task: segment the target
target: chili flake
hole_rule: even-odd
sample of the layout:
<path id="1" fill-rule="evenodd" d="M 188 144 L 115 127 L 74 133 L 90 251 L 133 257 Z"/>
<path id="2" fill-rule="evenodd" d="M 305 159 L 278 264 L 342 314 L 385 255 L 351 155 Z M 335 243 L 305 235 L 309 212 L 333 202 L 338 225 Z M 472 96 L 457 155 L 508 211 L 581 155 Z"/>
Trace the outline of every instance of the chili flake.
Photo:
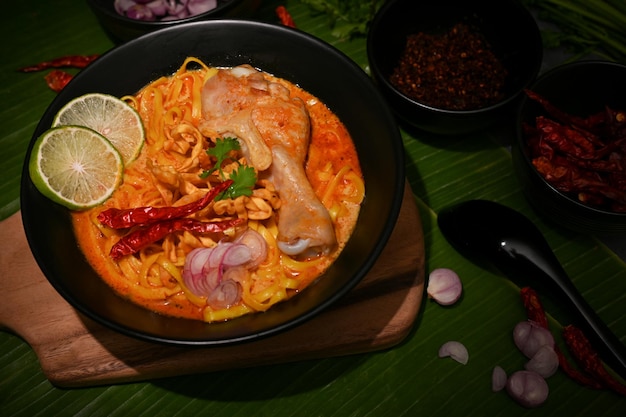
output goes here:
<path id="1" fill-rule="evenodd" d="M 431 106 L 451 110 L 470 110 L 482 108 L 494 104 L 503 99 L 507 70 L 495 55 L 486 39 L 478 32 L 472 30 L 467 24 L 457 24 L 449 32 L 442 34 L 429 34 L 422 32 L 409 35 L 402 55 L 390 78 L 390 82 L 401 92 L 412 99 Z"/>

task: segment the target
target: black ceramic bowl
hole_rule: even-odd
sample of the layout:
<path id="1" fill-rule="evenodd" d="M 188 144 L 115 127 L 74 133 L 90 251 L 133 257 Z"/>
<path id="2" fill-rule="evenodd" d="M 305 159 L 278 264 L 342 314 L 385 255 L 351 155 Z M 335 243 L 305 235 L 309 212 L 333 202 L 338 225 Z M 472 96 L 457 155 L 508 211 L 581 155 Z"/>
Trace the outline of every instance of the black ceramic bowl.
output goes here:
<path id="1" fill-rule="evenodd" d="M 534 126 L 536 117 L 540 115 L 550 117 L 538 103 L 524 95 L 520 104 L 517 122 L 517 139 L 512 153 L 515 172 L 521 183 L 523 192 L 535 209 L 556 223 L 575 231 L 596 235 L 613 235 L 626 233 L 626 213 L 618 213 L 595 208 L 579 202 L 576 196 L 564 194 L 548 183 L 539 173 L 532 164 L 522 126 L 524 123 Z M 565 112 L 575 116 L 584 117 L 601 112 L 607 106 L 617 110 L 626 110 L 626 66 L 619 64 L 601 61 L 580 61 L 554 68 L 539 77 L 530 89 L 544 97 L 555 106 Z"/>
<path id="2" fill-rule="evenodd" d="M 515 0 L 473 0 L 438 0 L 426 1 L 404 0 L 389 0 L 378 12 L 372 22 L 367 39 L 367 51 L 371 73 L 388 102 L 402 122 L 414 127 L 437 134 L 462 134 L 486 128 L 515 108 L 514 102 L 522 90 L 536 78 L 541 65 L 543 53 L 540 32 L 531 14 Z M 503 90 L 504 99 L 487 107 L 469 110 L 450 110 L 436 107 L 416 101 L 402 93 L 390 83 L 390 78 L 403 53 L 408 35 L 417 33 L 438 34 L 446 33 L 457 23 L 466 23 L 484 36 L 496 56 L 506 69 L 508 73 Z"/>
<path id="3" fill-rule="evenodd" d="M 386 244 L 396 222 L 401 204 L 405 179 L 402 142 L 395 120 L 369 77 L 351 60 L 331 46 L 302 32 L 281 26 L 249 21 L 215 20 L 176 26 L 149 34 L 122 45 L 105 54 L 76 76 L 58 95 L 44 114 L 33 135 L 26 161 L 36 138 L 49 128 L 56 112 L 72 98 L 92 91 L 120 96 L 135 92 L 157 77 L 174 73 L 187 56 L 196 56 L 211 66 L 231 66 L 248 64 L 293 82 L 315 95 L 328 105 L 346 125 L 354 140 L 365 177 L 366 195 L 354 233 L 341 255 L 320 280 L 295 297 L 262 313 L 245 316 L 227 322 L 208 324 L 202 322 L 161 316 L 137 306 L 116 295 L 92 269 L 77 246 L 68 210 L 51 202 L 39 193 L 29 178 L 27 161 L 24 167 L 21 186 L 21 204 L 23 223 L 30 247 L 39 266 L 54 288 L 75 308 L 93 320 L 125 334 L 147 340 L 182 345 L 214 345 L 244 341 L 270 335 L 296 325 L 314 316 L 348 292 L 365 276 Z"/>
<path id="4" fill-rule="evenodd" d="M 210 19 L 229 18 L 246 18 L 251 16 L 260 5 L 261 0 L 217 0 L 217 7 L 207 12 L 186 18 L 169 21 L 143 21 L 131 19 L 121 15 L 114 9 L 114 0 L 87 0 L 90 7 L 97 18 L 100 24 L 112 39 L 117 42 L 124 42 L 153 31 L 181 24 L 206 20 Z"/>

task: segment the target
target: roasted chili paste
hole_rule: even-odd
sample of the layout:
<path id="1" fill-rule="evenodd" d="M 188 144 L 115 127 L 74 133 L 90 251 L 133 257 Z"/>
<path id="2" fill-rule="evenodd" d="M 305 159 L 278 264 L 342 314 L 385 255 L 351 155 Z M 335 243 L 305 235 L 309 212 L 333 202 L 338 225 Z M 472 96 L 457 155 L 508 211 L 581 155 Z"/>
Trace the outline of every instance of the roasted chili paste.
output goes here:
<path id="1" fill-rule="evenodd" d="M 466 24 L 460 23 L 444 34 L 432 34 L 421 32 L 409 35 L 403 52 L 397 65 L 393 70 L 390 81 L 400 92 L 413 99 L 429 106 L 451 110 L 470 110 L 482 108 L 494 104 L 503 99 L 505 80 L 507 76 L 507 70 L 496 56 L 484 36 Z"/>

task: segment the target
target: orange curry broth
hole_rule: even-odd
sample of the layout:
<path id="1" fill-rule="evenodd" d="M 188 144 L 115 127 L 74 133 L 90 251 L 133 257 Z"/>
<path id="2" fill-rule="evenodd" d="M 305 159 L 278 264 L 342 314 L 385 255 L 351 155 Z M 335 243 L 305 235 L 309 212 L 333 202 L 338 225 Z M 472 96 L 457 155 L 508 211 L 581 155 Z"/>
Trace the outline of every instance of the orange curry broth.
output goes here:
<path id="1" fill-rule="evenodd" d="M 81 212 L 72 212 L 74 229 L 78 242 L 87 260 L 99 276 L 120 295 L 148 309 L 164 315 L 199 320 L 203 320 L 203 308 L 195 305 L 181 292 L 171 296 L 158 299 L 147 299 L 135 290 L 139 283 L 130 282 L 123 274 L 117 263 L 110 258 L 107 247 L 111 246 L 110 239 L 105 237 L 97 225 L 95 217 L 102 207 Z M 362 179 L 362 174 L 355 147 L 346 128 L 334 113 L 321 101 L 309 93 L 283 79 L 275 78 L 270 76 L 270 80 L 279 82 L 288 87 L 293 97 L 300 97 L 305 103 L 311 119 L 311 138 L 306 167 L 306 173 L 316 193 L 321 201 L 328 179 L 321 171 L 331 163 L 335 170 L 347 165 Z M 334 224 L 339 246 L 321 262 L 301 273 L 297 278 L 300 282 L 299 292 L 305 288 L 323 273 L 338 256 L 345 246 L 355 226 L 360 206 L 356 204 L 343 213 Z M 138 158 L 131 164 L 146 164 L 146 155 L 150 153 L 146 143 Z M 298 291 L 290 291 L 288 298 L 294 295 Z M 178 285 L 172 277 L 170 285 Z M 147 173 L 145 179 L 149 181 Z"/>

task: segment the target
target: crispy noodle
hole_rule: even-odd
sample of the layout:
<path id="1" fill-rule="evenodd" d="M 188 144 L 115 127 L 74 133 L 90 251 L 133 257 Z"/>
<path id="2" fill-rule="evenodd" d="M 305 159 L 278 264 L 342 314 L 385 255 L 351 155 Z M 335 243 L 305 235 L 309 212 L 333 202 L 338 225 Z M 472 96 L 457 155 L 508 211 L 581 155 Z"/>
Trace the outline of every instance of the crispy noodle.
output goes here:
<path id="1" fill-rule="evenodd" d="M 100 276 L 119 294 L 144 307 L 162 314 L 212 322 L 228 320 L 246 314 L 263 311 L 303 290 L 323 273 L 343 249 L 354 227 L 365 191 L 356 151 L 347 131 L 334 114 L 316 98 L 291 83 L 263 72 L 266 78 L 288 87 L 292 96 L 303 98 L 311 119 L 311 139 L 306 169 L 307 176 L 316 194 L 330 213 L 339 245 L 330 253 L 310 258 L 294 258 L 282 253 L 277 246 L 277 220 L 282 202 L 273 184 L 267 178 L 258 180 L 251 195 L 216 201 L 190 217 L 205 221 L 211 221 L 238 218 L 247 220 L 244 226 L 229 229 L 223 234 L 198 234 L 191 232 L 175 232 L 133 254 L 114 261 L 109 255 L 111 248 L 128 230 L 114 230 L 100 224 L 97 217 L 100 212 L 112 207 L 118 208 L 180 206 L 197 200 L 221 180 L 217 171 L 203 179 L 200 174 L 215 164 L 205 151 L 216 138 L 206 138 L 197 130 L 202 118 L 202 85 L 219 70 L 209 67 L 196 58 L 188 58 L 173 75 L 159 78 L 135 94 L 122 98 L 138 111 L 144 124 L 146 140 L 138 158 L 125 167 L 124 182 L 104 205 L 87 211 L 73 214 L 74 228 L 80 245 L 88 260 Z M 210 307 L 205 296 L 196 295 L 187 288 L 182 275 L 186 257 L 193 249 L 214 247 L 222 240 L 231 240 L 246 227 L 257 231 L 268 244 L 267 256 L 260 265 L 236 279 L 241 288 L 241 302 L 219 309 Z M 226 175 L 246 160 L 240 155 L 237 161 L 223 167 Z"/>

